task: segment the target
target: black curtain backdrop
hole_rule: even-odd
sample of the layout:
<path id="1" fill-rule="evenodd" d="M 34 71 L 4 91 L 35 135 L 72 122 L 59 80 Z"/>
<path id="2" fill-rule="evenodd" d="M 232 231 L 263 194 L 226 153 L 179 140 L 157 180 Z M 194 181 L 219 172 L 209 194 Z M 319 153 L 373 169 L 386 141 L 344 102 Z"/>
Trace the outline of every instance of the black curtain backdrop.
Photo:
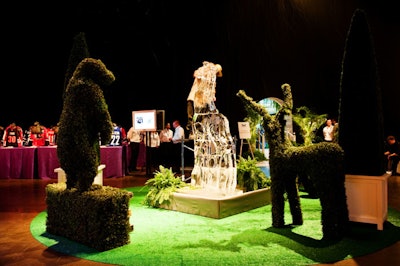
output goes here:
<path id="1" fill-rule="evenodd" d="M 92 57 L 101 59 L 116 76 L 116 82 L 103 90 L 113 121 L 129 129 L 132 123 L 131 111 L 152 109 L 165 110 L 165 122 L 172 122 L 175 118 L 186 124 L 186 102 L 193 80 L 193 72 L 205 61 L 221 64 L 223 68 L 223 77 L 217 79 L 217 109 L 229 118 L 232 135 L 237 135 L 237 121 L 243 121 L 246 114 L 235 93 L 242 89 L 256 100 L 268 97 L 281 97 L 280 85 L 284 83 L 291 84 L 295 107 L 306 106 L 318 113 L 324 113 L 336 118 L 338 114 L 340 74 L 346 35 L 354 9 L 361 8 L 366 11 L 374 39 L 383 99 L 385 134 L 394 134 L 400 137 L 400 112 L 398 106 L 399 99 L 400 25 L 399 18 L 391 1 L 349 0 L 308 1 L 304 0 L 257 0 L 187 1 L 147 0 L 129 1 L 125 0 L 107 1 L 72 1 L 56 2 L 51 5 L 42 3 L 6 4 L 2 10 L 9 15 L 1 18 L 2 31 L 3 63 L 0 114 L 0 127 L 15 122 L 26 130 L 35 120 L 46 126 L 57 124 L 62 107 L 62 92 L 65 73 L 74 36 L 79 32 L 85 32 L 89 51 Z"/>

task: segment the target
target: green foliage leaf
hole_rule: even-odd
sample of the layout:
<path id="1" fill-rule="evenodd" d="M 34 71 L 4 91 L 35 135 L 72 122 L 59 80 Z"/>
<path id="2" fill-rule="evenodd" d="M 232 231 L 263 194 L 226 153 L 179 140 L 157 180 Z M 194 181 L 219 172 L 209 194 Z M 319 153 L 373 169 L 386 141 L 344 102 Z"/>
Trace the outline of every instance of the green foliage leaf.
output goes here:
<path id="1" fill-rule="evenodd" d="M 147 194 L 144 199 L 143 204 L 152 207 L 158 207 L 162 204 L 169 204 L 171 194 L 176 191 L 180 188 L 187 186 L 187 184 L 178 177 L 176 177 L 170 168 L 166 168 L 161 165 L 159 167 L 160 171 L 156 171 L 154 177 L 148 180 L 145 184 L 149 190 Z"/>
<path id="2" fill-rule="evenodd" d="M 259 162 L 255 159 L 252 159 L 249 155 L 247 159 L 240 157 L 237 164 L 237 180 L 238 186 L 242 188 L 246 191 L 253 191 L 258 189 L 270 187 L 271 183 L 270 179 L 264 173 L 257 164 Z"/>
<path id="3" fill-rule="evenodd" d="M 327 118 L 327 114 L 323 114 L 319 115 L 310 110 L 308 107 L 303 106 L 296 109 L 296 113 L 293 114 L 293 120 L 300 128 L 300 133 L 304 139 L 304 145 L 312 145 L 315 140 L 317 131 L 325 122 Z"/>

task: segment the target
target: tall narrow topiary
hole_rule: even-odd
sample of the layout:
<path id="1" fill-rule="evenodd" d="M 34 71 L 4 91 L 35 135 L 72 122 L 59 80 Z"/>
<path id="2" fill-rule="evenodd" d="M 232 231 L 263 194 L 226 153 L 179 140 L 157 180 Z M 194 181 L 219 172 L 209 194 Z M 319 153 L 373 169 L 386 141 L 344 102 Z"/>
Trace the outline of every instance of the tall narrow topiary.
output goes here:
<path id="1" fill-rule="evenodd" d="M 90 53 L 88 47 L 86 39 L 86 36 L 84 32 L 80 32 L 74 36 L 73 40 L 73 44 L 70 53 L 66 72 L 65 74 L 63 91 L 62 96 L 64 99 L 66 89 L 68 85 L 69 81 L 73 74 L 77 66 L 84 58 L 88 58 L 90 57 Z"/>
<path id="2" fill-rule="evenodd" d="M 79 63 L 70 80 L 66 90 L 63 108 L 60 118 L 57 153 L 60 163 L 61 168 L 65 171 L 67 178 L 67 189 L 76 188 L 80 191 L 85 191 L 89 190 L 97 174 L 97 170 L 100 163 L 100 152 L 99 137 L 107 144 L 110 140 L 113 128 L 111 119 L 101 86 L 106 86 L 111 84 L 115 79 L 113 73 L 107 69 L 105 65 L 101 60 L 90 58 L 85 58 Z"/>
<path id="3" fill-rule="evenodd" d="M 366 14 L 363 10 L 357 9 L 354 13 L 351 22 L 346 41 L 342 64 L 342 68 L 340 85 L 339 128 L 339 144 L 344 149 L 345 155 L 345 168 L 346 174 L 368 175 L 373 176 L 379 176 L 385 173 L 383 150 L 383 144 L 384 140 L 381 95 L 376 61 L 374 47 Z"/>

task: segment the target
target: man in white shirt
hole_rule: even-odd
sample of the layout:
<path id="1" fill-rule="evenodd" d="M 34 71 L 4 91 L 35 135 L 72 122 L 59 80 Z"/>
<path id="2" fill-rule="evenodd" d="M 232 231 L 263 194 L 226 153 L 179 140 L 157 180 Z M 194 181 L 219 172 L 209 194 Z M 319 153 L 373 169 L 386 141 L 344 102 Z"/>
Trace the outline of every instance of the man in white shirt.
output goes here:
<path id="1" fill-rule="evenodd" d="M 179 120 L 175 120 L 173 123 L 174 131 L 173 138 L 172 136 L 172 141 L 174 144 L 181 143 L 183 141 L 185 133 L 184 134 L 184 130 L 181 126 Z"/>
<path id="2" fill-rule="evenodd" d="M 174 134 L 172 138 L 173 145 L 172 154 L 172 171 L 176 173 L 178 173 L 180 169 L 181 157 L 181 144 L 184 140 L 185 134 L 183 127 L 180 124 L 179 120 L 175 120 L 173 123 L 174 130 Z"/>
<path id="3" fill-rule="evenodd" d="M 331 119 L 329 119 L 326 121 L 326 125 L 323 129 L 323 136 L 325 141 L 328 142 L 332 142 L 333 140 L 333 131 L 334 127 Z"/>

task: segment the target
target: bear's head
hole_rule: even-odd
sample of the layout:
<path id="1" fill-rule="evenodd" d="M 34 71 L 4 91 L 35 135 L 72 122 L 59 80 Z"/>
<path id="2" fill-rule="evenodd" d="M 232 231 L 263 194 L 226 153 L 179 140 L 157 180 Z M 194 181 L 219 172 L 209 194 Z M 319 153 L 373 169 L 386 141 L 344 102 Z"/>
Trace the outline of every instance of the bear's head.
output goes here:
<path id="1" fill-rule="evenodd" d="M 76 68 L 70 81 L 74 80 L 85 79 L 91 79 L 95 83 L 101 86 L 107 86 L 115 81 L 115 77 L 113 73 L 109 70 L 107 68 L 103 62 L 99 59 L 89 58 L 85 58 L 80 62 Z"/>

